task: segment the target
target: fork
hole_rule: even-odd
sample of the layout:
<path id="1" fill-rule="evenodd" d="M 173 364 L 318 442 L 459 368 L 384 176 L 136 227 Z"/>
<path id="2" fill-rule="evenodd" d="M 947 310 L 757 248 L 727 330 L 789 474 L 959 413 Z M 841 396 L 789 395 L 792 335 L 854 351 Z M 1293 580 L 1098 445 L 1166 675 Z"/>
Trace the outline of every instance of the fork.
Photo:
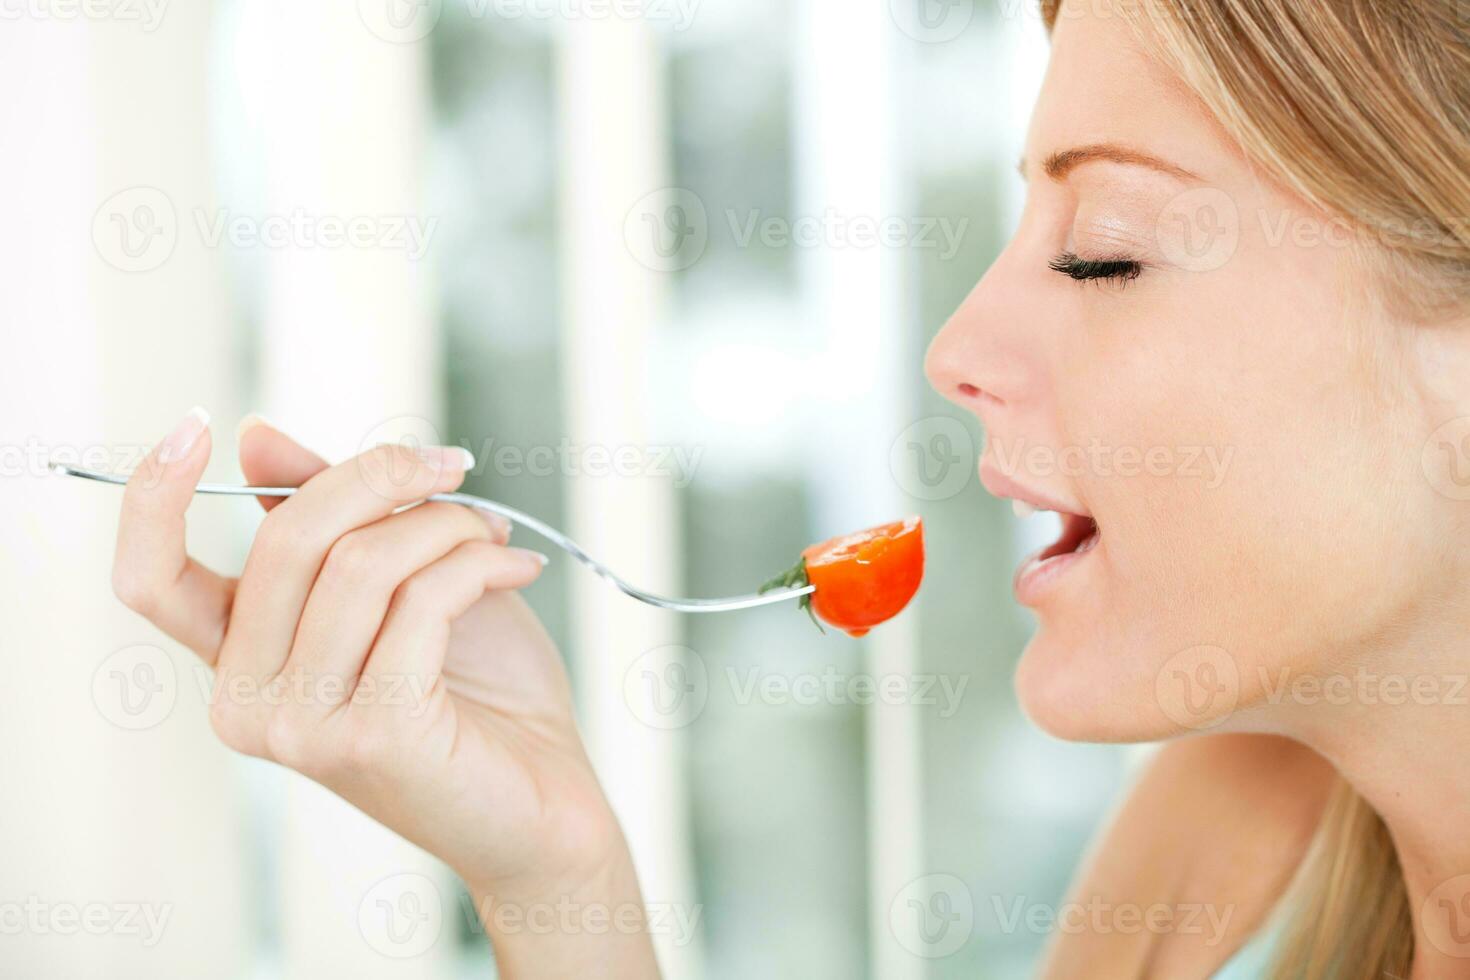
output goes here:
<path id="1" fill-rule="evenodd" d="M 499 515 L 538 534 L 586 566 L 626 595 L 652 606 L 685 613 L 706 613 L 742 610 L 795 599 L 815 591 L 815 586 L 782 589 L 723 598 L 676 598 L 659 595 L 635 587 L 588 554 L 566 535 L 536 518 L 504 504 L 469 494 L 455 492 L 430 495 L 427 500 L 457 504 Z M 261 487 L 203 483 L 196 486 L 195 493 L 202 494 L 284 498 L 293 495 L 297 487 Z M 47 464 L 54 473 L 119 486 L 127 485 L 128 477 L 52 461 Z"/>

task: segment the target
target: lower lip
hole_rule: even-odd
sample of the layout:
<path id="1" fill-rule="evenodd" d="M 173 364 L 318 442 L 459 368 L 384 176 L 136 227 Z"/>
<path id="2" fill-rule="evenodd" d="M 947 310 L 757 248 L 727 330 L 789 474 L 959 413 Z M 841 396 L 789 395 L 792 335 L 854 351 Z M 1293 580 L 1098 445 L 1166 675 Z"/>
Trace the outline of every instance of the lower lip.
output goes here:
<path id="1" fill-rule="evenodd" d="M 1043 560 L 1039 551 L 1025 559 L 1017 570 L 1013 583 L 1013 590 L 1018 602 L 1029 607 L 1036 607 L 1054 590 L 1067 575 L 1094 555 L 1102 545 L 1099 540 L 1088 551 L 1067 553 Z"/>

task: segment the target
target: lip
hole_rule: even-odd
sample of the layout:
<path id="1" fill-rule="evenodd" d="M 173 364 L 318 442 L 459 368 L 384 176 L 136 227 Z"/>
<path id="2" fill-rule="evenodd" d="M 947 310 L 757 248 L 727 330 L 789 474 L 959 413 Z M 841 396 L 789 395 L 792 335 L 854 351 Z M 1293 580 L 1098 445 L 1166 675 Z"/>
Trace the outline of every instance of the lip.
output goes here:
<path id="1" fill-rule="evenodd" d="M 993 496 L 1021 501 L 1038 509 L 1085 516 L 1091 516 L 1080 504 L 1064 501 L 1030 489 L 1002 472 L 987 460 L 982 462 L 979 468 L 979 476 L 982 484 Z"/>
<path id="2" fill-rule="evenodd" d="M 1055 544 L 1038 550 L 1029 555 L 1022 561 L 1013 578 L 1013 593 L 1020 604 L 1033 608 L 1043 603 L 1049 595 L 1053 593 L 1067 575 L 1092 560 L 1102 546 L 1101 537 L 1084 552 L 1068 551 L 1047 557 L 1047 553 L 1055 548 Z M 1084 520 L 1071 514 L 1067 520 Z M 1063 540 L 1068 536 L 1064 530 Z"/>
<path id="3" fill-rule="evenodd" d="M 1013 579 L 1013 591 L 1019 603 L 1032 608 L 1039 606 L 1059 585 L 1065 576 L 1085 563 L 1103 545 L 1100 537 L 1085 551 L 1070 550 L 1087 539 L 1088 530 L 1096 531 L 1096 523 L 1084 507 L 1031 489 L 1001 472 L 986 461 L 980 465 L 980 478 L 987 491 L 998 497 L 1021 501 L 1039 509 L 1057 512 L 1063 523 L 1063 532 L 1057 541 L 1028 555 L 1020 564 Z M 1064 548 L 1060 553 L 1055 553 L 1060 545 Z"/>

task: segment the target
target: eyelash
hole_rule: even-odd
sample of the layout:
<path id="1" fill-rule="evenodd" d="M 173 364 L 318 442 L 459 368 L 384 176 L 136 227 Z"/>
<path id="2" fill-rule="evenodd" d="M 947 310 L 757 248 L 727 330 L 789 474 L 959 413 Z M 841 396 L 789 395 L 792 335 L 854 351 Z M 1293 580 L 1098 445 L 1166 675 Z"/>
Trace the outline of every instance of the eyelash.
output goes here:
<path id="1" fill-rule="evenodd" d="M 1050 269 L 1077 281 L 1114 280 L 1123 283 L 1136 279 L 1144 270 L 1139 262 L 1125 259 L 1095 260 L 1083 259 L 1071 252 L 1064 252 L 1049 263 Z"/>

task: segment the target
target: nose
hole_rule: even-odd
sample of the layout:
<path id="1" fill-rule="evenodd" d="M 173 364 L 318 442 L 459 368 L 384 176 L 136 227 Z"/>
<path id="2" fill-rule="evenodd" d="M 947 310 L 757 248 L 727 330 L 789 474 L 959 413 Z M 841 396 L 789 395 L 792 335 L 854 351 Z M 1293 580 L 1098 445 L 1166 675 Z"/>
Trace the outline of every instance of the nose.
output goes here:
<path id="1" fill-rule="evenodd" d="M 933 340 L 926 355 L 925 370 L 929 382 L 941 395 L 982 417 L 1025 400 L 1031 371 L 1028 365 L 1028 327 L 1034 324 L 1039 311 L 1026 309 L 1026 295 L 1013 271 L 1014 261 L 1005 253 L 990 268 Z"/>

